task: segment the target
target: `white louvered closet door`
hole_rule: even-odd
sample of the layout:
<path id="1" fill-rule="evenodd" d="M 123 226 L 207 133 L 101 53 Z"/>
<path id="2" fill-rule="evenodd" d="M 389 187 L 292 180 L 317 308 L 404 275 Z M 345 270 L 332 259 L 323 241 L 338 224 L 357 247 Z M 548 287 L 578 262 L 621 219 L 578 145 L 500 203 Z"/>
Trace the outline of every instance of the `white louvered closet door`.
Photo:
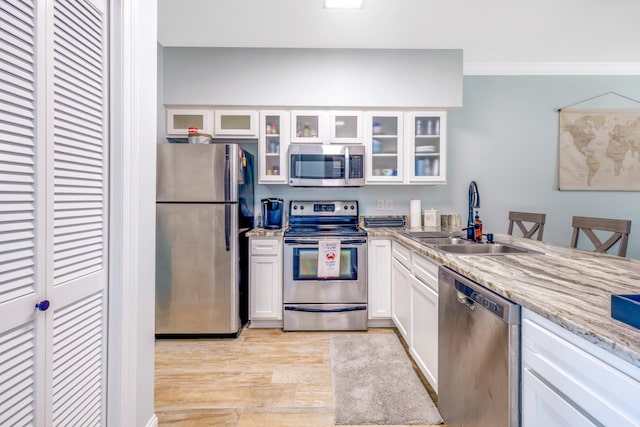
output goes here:
<path id="1" fill-rule="evenodd" d="M 108 169 L 107 107 L 106 4 L 87 0 L 0 0 L 0 191 L 0 405 L 0 425 L 106 425 L 106 341 Z M 49 309 L 41 313 L 35 305 L 42 300 L 50 301 Z"/>
<path id="2" fill-rule="evenodd" d="M 43 163 L 38 163 L 41 147 L 37 135 L 42 129 L 38 122 L 39 95 L 40 89 L 38 81 L 39 49 L 36 31 L 38 11 L 32 1 L 0 0 L 0 426 L 37 424 L 43 420 L 44 400 L 45 315 L 34 310 L 35 304 L 45 297 L 44 238 L 44 180 L 40 179 L 44 174 Z"/>
<path id="3" fill-rule="evenodd" d="M 47 128 L 47 274 L 46 291 L 51 307 L 47 314 L 46 332 L 47 352 L 46 363 L 47 379 L 46 383 L 47 405 L 45 412 L 51 415 L 51 424 L 87 426 L 104 424 L 106 411 L 106 358 L 107 242 L 108 184 L 107 95 L 106 87 L 107 75 L 106 39 L 107 25 L 104 4 L 97 8 L 87 0 L 54 0 L 49 5 L 48 45 Z"/>

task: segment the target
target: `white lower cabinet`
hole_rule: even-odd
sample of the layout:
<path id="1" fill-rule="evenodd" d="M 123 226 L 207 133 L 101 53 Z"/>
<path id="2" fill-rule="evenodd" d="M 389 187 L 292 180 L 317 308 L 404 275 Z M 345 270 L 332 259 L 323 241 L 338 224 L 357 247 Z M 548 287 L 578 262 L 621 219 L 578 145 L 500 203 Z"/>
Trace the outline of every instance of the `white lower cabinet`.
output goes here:
<path id="1" fill-rule="evenodd" d="M 392 319 L 409 347 L 410 352 L 416 363 L 436 392 L 438 388 L 438 307 L 438 264 L 411 250 L 393 241 L 392 252 Z"/>
<path id="2" fill-rule="evenodd" d="M 370 326 L 378 321 L 391 321 L 391 280 L 392 276 L 391 267 L 391 241 L 386 238 L 368 238 L 367 260 L 368 270 L 367 274 L 368 298 L 368 313 Z"/>
<path id="3" fill-rule="evenodd" d="M 282 327 L 282 273 L 282 237 L 251 237 L 250 242 L 249 267 L 249 311 L 250 327 Z"/>
<path id="4" fill-rule="evenodd" d="M 523 426 L 597 426 L 576 407 L 572 403 L 568 401 L 551 386 L 541 379 L 529 368 L 524 368 L 522 374 L 522 412 Z"/>
<path id="5" fill-rule="evenodd" d="M 392 258 L 392 318 L 396 326 L 408 344 L 410 344 L 410 339 L 411 299 L 410 271 L 395 258 Z"/>
<path id="6" fill-rule="evenodd" d="M 545 426 L 640 426 L 640 408 L 638 404 L 640 393 L 640 369 L 532 312 L 522 309 L 522 427 Z"/>
<path id="7" fill-rule="evenodd" d="M 438 265 L 414 253 L 412 257 L 411 298 L 411 334 L 410 352 L 419 367 L 436 392 L 438 388 L 438 293 L 437 275 Z"/>

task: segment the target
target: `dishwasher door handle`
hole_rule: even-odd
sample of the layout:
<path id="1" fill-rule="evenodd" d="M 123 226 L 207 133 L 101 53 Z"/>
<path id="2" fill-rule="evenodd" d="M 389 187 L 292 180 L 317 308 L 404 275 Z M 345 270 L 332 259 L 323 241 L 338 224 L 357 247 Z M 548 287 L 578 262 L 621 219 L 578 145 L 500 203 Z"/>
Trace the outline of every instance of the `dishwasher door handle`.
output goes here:
<path id="1" fill-rule="evenodd" d="M 457 299 L 459 303 L 464 305 L 470 309 L 470 310 L 474 310 L 475 308 L 475 303 L 473 300 L 462 293 L 458 291 L 457 292 Z"/>

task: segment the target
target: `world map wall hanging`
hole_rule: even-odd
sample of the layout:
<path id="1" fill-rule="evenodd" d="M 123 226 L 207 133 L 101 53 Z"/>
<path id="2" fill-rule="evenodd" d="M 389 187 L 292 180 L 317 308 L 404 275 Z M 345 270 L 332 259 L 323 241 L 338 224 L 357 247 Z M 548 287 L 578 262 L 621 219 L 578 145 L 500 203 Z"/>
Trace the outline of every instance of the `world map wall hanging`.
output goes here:
<path id="1" fill-rule="evenodd" d="M 559 119 L 559 190 L 640 191 L 640 110 L 594 109 L 561 109 Z"/>

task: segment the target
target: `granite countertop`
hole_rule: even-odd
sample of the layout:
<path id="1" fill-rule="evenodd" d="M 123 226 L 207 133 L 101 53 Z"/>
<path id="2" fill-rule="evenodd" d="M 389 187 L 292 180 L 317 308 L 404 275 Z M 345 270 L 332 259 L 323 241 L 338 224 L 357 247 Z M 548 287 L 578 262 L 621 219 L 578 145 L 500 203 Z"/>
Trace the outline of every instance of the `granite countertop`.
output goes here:
<path id="1" fill-rule="evenodd" d="M 400 234 L 402 228 L 367 228 L 369 237 L 389 237 L 434 260 L 453 269 L 503 296 L 544 317 L 592 343 L 639 367 L 640 363 L 640 330 L 611 318 L 611 294 L 640 294 L 640 261 L 626 258 L 574 249 L 522 238 L 499 234 L 494 235 L 497 242 L 510 243 L 543 253 L 536 254 L 483 256 L 446 254 L 427 247 Z"/>
<path id="2" fill-rule="evenodd" d="M 279 229 L 266 229 L 259 227 L 247 231 L 246 236 L 249 237 L 283 237 L 286 227 Z"/>

